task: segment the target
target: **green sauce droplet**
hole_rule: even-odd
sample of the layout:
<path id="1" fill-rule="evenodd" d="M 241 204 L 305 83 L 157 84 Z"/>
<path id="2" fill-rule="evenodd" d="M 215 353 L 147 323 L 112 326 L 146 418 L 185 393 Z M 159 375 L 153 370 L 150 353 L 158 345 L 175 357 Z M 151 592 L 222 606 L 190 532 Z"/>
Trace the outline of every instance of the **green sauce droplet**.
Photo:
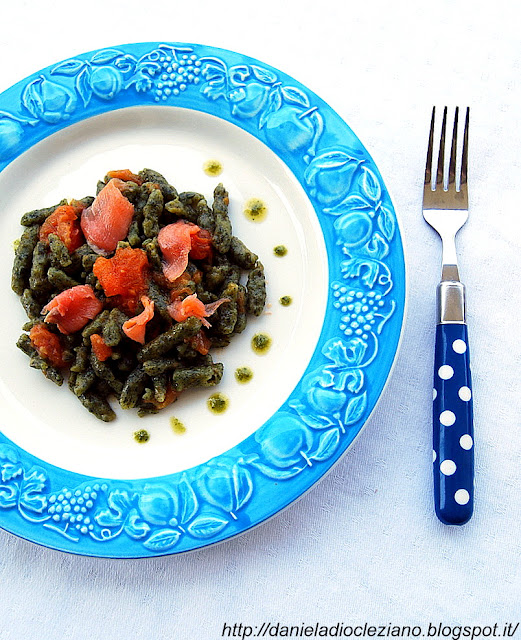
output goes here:
<path id="1" fill-rule="evenodd" d="M 186 432 L 186 428 L 184 424 L 177 418 L 175 417 L 171 417 L 170 420 L 170 424 L 172 429 L 177 435 L 181 435 L 185 433 Z"/>
<path id="2" fill-rule="evenodd" d="M 280 297 L 279 301 L 282 306 L 287 306 L 291 305 L 292 301 L 292 297 L 288 295 L 287 295 Z"/>
<path id="3" fill-rule="evenodd" d="M 286 255 L 288 252 L 288 248 L 283 245 L 277 245 L 273 250 L 274 254 L 278 257 L 282 257 Z"/>
<path id="4" fill-rule="evenodd" d="M 249 199 L 245 204 L 244 211 L 245 216 L 254 222 L 260 222 L 266 218 L 267 212 L 267 208 L 264 202 L 258 198 L 253 197 Z"/>
<path id="5" fill-rule="evenodd" d="M 217 176 L 221 174 L 223 169 L 222 164 L 216 160 L 212 159 L 205 162 L 203 166 L 203 169 L 206 174 L 210 176 Z"/>
<path id="6" fill-rule="evenodd" d="M 266 354 L 270 347 L 272 342 L 271 337 L 266 334 L 262 333 L 258 333 L 253 336 L 251 343 L 252 348 L 254 352 L 260 355 Z"/>
<path id="7" fill-rule="evenodd" d="M 235 373 L 235 377 L 238 382 L 242 384 L 248 383 L 253 377 L 253 371 L 249 367 L 243 366 L 245 367 L 240 367 L 236 369 Z"/>
<path id="8" fill-rule="evenodd" d="M 220 393 L 215 393 L 209 397 L 207 401 L 207 405 L 209 409 L 212 413 L 219 414 L 224 413 L 227 409 L 229 405 L 229 400 L 224 394 Z"/>
<path id="9" fill-rule="evenodd" d="M 150 435 L 147 430 L 142 429 L 135 432 L 134 433 L 134 437 L 135 441 L 141 444 L 146 442 L 150 439 Z"/>

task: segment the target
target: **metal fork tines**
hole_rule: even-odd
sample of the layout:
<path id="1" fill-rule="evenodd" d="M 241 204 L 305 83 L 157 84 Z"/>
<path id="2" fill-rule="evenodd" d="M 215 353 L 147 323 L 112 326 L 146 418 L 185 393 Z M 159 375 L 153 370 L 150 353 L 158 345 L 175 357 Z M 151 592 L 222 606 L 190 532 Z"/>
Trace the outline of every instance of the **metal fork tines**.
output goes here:
<path id="1" fill-rule="evenodd" d="M 423 204 L 423 214 L 426 221 L 438 232 L 442 240 L 442 278 L 437 290 L 438 316 L 436 331 L 434 365 L 433 424 L 433 462 L 435 509 L 440 520 L 446 524 L 464 524 L 470 519 L 473 509 L 474 440 L 471 381 L 467 325 L 465 321 L 465 289 L 459 278 L 455 242 L 455 236 L 468 219 L 468 203 L 467 180 L 469 113 L 466 109 L 462 143 L 458 145 L 459 128 L 458 123 L 459 111 L 456 107 L 448 168 L 445 162 L 445 147 L 447 123 L 447 108 L 445 108 L 441 127 L 440 142 L 434 185 L 430 182 L 433 177 L 434 134 L 436 112 L 433 108 L 426 165 Z M 457 163 L 458 147 L 461 147 L 461 161 Z"/>
<path id="2" fill-rule="evenodd" d="M 458 125 L 459 107 L 455 109 L 453 132 L 448 171 L 445 166 L 445 156 L 447 117 L 447 107 L 444 108 L 435 183 L 432 185 L 432 164 L 434 147 L 435 111 L 433 107 L 425 175 L 423 206 L 423 214 L 425 219 L 438 233 L 441 237 L 443 245 L 442 266 L 442 280 L 459 281 L 455 243 L 455 236 L 468 219 L 468 194 L 467 181 L 469 108 L 466 109 L 466 113 L 461 154 L 461 164 L 457 163 L 458 141 Z"/>

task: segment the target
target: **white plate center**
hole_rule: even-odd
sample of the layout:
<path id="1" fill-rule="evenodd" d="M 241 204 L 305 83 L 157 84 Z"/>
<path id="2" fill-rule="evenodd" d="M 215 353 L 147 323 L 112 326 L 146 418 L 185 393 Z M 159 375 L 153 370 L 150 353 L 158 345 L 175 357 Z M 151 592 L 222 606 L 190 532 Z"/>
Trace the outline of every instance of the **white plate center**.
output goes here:
<path id="1" fill-rule="evenodd" d="M 99 477 L 128 479 L 169 474 L 200 464 L 234 446 L 258 429 L 283 403 L 299 381 L 316 346 L 321 329 L 327 301 L 327 255 L 322 233 L 313 207 L 293 174 L 269 148 L 245 131 L 221 119 L 200 112 L 168 107 L 137 107 L 112 112 L 80 122 L 40 142 L 0 173 L 0 219 L 2 250 L 0 256 L 0 285 L 4 307 L 0 340 L 0 393 L 1 405 L 0 430 L 17 445 L 46 462 L 71 471 Z M 134 411 L 120 411 L 115 400 L 111 401 L 119 417 L 108 425 L 91 416 L 64 384 L 60 389 L 29 365 L 29 360 L 15 345 L 27 318 L 16 295 L 10 289 L 14 242 L 22 232 L 19 220 L 24 212 L 57 203 L 63 198 L 79 198 L 95 194 L 96 184 L 109 170 L 128 168 L 136 172 L 146 166 L 162 173 L 180 191 L 200 191 L 211 204 L 214 186 L 221 181 L 230 193 L 230 214 L 234 233 L 259 256 L 266 270 L 268 296 L 266 311 L 260 318 L 250 318 L 247 329 L 225 349 L 213 352 L 215 361 L 224 362 L 225 372 L 221 384 L 213 389 L 184 392 L 178 401 L 157 415 L 139 418 Z M 267 218 L 261 223 L 250 222 L 243 213 L 244 203 L 252 197 L 260 198 L 268 208 Z M 206 399 L 217 390 L 229 398 L 229 409 L 222 415 L 213 415 L 207 408 Z M 269 334 L 273 343 L 267 355 L 257 356 L 249 344 L 257 331 Z M 202 169 L 207 160 L 218 160 L 224 169 L 218 177 L 208 177 Z M 253 379 L 247 384 L 238 384 L 233 372 L 243 365 L 253 370 Z M 132 436 L 140 428 L 150 433 L 150 441 L 139 445 Z M 187 429 L 181 436 L 171 428 L 170 417 L 179 419 Z M 276 245 L 285 245 L 289 251 L 285 257 L 276 257 L 273 250 Z M 292 296 L 292 305 L 281 306 L 281 296 Z"/>

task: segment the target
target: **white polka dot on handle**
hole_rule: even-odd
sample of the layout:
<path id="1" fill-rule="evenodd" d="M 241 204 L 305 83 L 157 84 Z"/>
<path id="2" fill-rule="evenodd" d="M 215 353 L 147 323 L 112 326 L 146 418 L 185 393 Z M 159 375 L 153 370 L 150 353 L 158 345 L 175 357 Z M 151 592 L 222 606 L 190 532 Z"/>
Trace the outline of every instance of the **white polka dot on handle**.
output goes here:
<path id="1" fill-rule="evenodd" d="M 465 342 L 461 339 L 457 339 L 453 341 L 452 347 L 453 349 L 456 353 L 461 354 L 465 353 L 467 349 L 467 346 Z"/>
<path id="2" fill-rule="evenodd" d="M 442 461 L 440 465 L 440 469 L 441 473 L 447 476 L 453 475 L 455 473 L 456 469 L 456 464 L 451 460 L 447 459 L 443 461 Z"/>
<path id="3" fill-rule="evenodd" d="M 435 450 L 433 450 L 432 455 L 433 462 L 435 462 L 437 457 L 437 454 Z"/>
<path id="4" fill-rule="evenodd" d="M 455 423 L 456 419 L 455 415 L 452 411 L 448 410 L 444 410 L 440 415 L 440 422 L 445 426 L 451 426 Z"/>
<path id="5" fill-rule="evenodd" d="M 438 374 L 441 379 L 446 380 L 447 380 L 453 377 L 454 373 L 454 369 L 449 365 L 442 365 L 438 370 Z"/>
<path id="6" fill-rule="evenodd" d="M 470 401 L 471 397 L 472 397 L 472 393 L 470 388 L 466 386 L 464 386 L 459 389 L 458 394 L 461 400 L 465 401 L 466 402 Z"/>
<path id="7" fill-rule="evenodd" d="M 459 489 L 455 492 L 454 497 L 455 501 L 460 505 L 464 505 L 468 503 L 470 499 L 470 495 L 468 491 L 464 489 Z"/>
<path id="8" fill-rule="evenodd" d="M 433 401 L 435 400 L 437 396 L 437 392 L 436 388 L 433 388 Z"/>
<path id="9" fill-rule="evenodd" d="M 471 449 L 473 445 L 473 441 L 472 437 L 468 434 L 463 434 L 465 435 L 462 435 L 459 441 L 461 447 L 466 450 L 470 450 Z"/>

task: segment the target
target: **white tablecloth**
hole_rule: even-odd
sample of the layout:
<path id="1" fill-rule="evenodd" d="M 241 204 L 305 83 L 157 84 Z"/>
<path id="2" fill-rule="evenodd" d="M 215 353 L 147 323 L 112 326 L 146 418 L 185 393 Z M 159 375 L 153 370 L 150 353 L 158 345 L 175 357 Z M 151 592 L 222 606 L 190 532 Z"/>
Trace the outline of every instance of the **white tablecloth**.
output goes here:
<path id="1" fill-rule="evenodd" d="M 307 495 L 276 518 L 230 542 L 182 556 L 142 560 L 115 561 L 70 555 L 42 548 L 0 531 L 0 640 L 153 640 L 239 637 L 251 625 L 273 637 L 287 625 L 309 626 L 343 624 L 346 638 L 352 625 L 382 625 L 388 637 L 394 625 L 421 625 L 421 634 L 437 631 L 456 640 L 455 625 L 478 625 L 473 634 L 503 633 L 505 623 L 519 621 L 521 608 L 521 394 L 521 343 L 517 316 L 520 306 L 520 235 L 518 194 L 521 186 L 521 130 L 518 125 L 521 102 L 521 49 L 513 2 L 374 0 L 364 2 L 269 0 L 257 3 L 200 1 L 177 3 L 129 0 L 123 4 L 95 0 L 79 5 L 61 0 L 50 3 L 21 0 L 2 4 L 0 91 L 42 67 L 78 53 L 125 42 L 169 40 L 201 42 L 242 52 L 286 71 L 326 100 L 349 123 L 376 161 L 393 199 L 407 247 L 409 302 L 402 347 L 392 376 L 381 401 L 361 436 L 331 473 Z M 445 527 L 434 517 L 432 504 L 430 411 L 434 324 L 434 292 L 438 277 L 439 242 L 421 218 L 421 197 L 427 133 L 432 105 L 471 105 L 470 199 L 471 219 L 459 237 L 462 276 L 468 288 L 468 317 L 472 352 L 476 445 L 476 514 L 465 527 Z"/>

